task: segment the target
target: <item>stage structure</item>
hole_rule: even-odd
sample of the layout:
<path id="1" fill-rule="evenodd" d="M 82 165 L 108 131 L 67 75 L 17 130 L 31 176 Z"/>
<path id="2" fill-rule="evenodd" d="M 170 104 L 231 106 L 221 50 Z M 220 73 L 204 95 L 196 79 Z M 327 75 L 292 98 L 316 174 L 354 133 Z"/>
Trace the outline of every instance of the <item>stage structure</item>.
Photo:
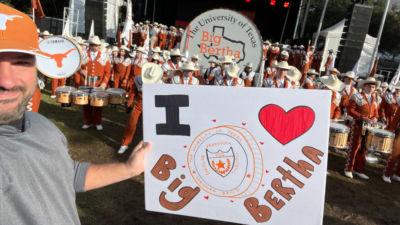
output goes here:
<path id="1" fill-rule="evenodd" d="M 76 37 L 78 36 L 79 18 L 79 10 L 71 8 L 65 7 L 64 6 L 63 19 L 63 32 L 64 34 L 64 29 L 66 28 L 70 29 L 68 33 L 74 37 Z M 67 22 L 70 25 L 68 26 L 67 27 Z"/>
<path id="2" fill-rule="evenodd" d="M 298 11 L 298 15 L 294 31 L 293 36 L 293 40 L 301 39 L 303 37 L 305 26 L 306 28 L 306 24 L 309 8 L 310 8 L 311 0 L 300 0 L 300 7 Z"/>

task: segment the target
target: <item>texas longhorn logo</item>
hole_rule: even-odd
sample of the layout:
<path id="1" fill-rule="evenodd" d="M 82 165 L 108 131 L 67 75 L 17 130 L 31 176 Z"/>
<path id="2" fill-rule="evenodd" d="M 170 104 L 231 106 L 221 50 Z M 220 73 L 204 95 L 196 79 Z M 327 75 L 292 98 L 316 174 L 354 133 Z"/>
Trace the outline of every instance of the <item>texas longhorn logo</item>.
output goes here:
<path id="1" fill-rule="evenodd" d="M 208 162 L 213 170 L 217 173 L 223 177 L 226 177 L 231 172 L 233 167 L 235 163 L 235 159 L 233 150 L 232 146 L 228 151 L 224 152 L 220 150 L 218 152 L 214 153 L 210 152 L 207 148 L 206 153 Z"/>

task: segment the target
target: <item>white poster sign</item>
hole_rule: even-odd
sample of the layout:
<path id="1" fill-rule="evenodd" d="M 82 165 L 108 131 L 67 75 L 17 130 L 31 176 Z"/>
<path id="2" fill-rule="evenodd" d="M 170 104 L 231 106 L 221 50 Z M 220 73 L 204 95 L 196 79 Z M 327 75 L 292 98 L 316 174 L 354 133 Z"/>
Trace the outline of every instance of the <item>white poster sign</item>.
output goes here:
<path id="1" fill-rule="evenodd" d="M 187 48 L 190 54 L 189 58 L 194 54 L 198 54 L 202 60 L 198 61 L 203 74 L 209 66 L 208 61 L 213 58 L 218 60 L 227 55 L 234 56 L 240 68 L 249 62 L 253 63 L 253 71 L 258 70 L 261 62 L 263 50 L 263 46 L 260 34 L 258 29 L 253 22 L 244 15 L 236 11 L 224 9 L 215 9 L 203 13 L 194 19 L 185 30 L 180 48 L 182 53 L 185 53 Z"/>
<path id="2" fill-rule="evenodd" d="M 143 118 L 144 122 L 144 140 L 151 142 L 152 148 L 145 156 L 145 200 L 146 210 L 246 224 L 256 224 L 261 223 L 277 225 L 298 224 L 311 225 L 322 224 L 327 166 L 329 122 L 331 91 L 320 91 L 317 96 L 314 90 L 275 89 L 169 85 L 144 84 Z"/>

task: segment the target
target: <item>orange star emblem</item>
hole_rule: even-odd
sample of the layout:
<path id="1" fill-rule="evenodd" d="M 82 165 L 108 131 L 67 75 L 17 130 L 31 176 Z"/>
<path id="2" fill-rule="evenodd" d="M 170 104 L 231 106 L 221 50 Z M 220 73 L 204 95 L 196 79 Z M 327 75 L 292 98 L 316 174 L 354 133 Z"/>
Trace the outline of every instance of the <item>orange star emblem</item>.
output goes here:
<path id="1" fill-rule="evenodd" d="M 216 165 L 218 166 L 218 170 L 222 168 L 225 169 L 225 163 L 221 163 L 223 162 L 220 160 L 219 161 Z"/>

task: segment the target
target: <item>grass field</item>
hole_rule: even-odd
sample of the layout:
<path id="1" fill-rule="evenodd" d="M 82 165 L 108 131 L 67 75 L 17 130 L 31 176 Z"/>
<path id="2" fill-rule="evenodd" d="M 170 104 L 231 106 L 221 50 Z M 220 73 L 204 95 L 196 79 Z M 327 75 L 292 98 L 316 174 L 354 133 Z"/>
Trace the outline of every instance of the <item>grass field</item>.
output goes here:
<path id="1" fill-rule="evenodd" d="M 400 183 L 395 181 L 390 184 L 383 182 L 382 178 L 383 160 L 378 164 L 366 164 L 365 172 L 371 180 L 352 179 L 346 178 L 343 174 L 345 157 L 335 153 L 329 153 L 328 171 L 330 175 L 327 180 L 324 215 L 324 224 L 328 225 L 339 224 L 354 224 L 367 225 L 380 224 L 384 225 L 400 224 Z M 129 118 L 123 107 L 115 109 L 106 106 L 103 110 L 103 131 L 98 131 L 94 128 L 84 130 L 80 129 L 84 123 L 82 107 L 74 105 L 69 108 L 63 108 L 50 97 L 49 83 L 46 89 L 42 91 L 42 100 L 39 112 L 53 122 L 67 137 L 72 160 L 94 163 L 111 163 L 124 162 L 131 152 L 133 148 L 142 138 L 143 128 L 140 120 L 132 143 L 128 151 L 122 155 L 116 154 L 119 148 L 126 123 Z M 164 224 L 168 225 L 177 224 L 226 224 L 221 222 L 145 211 L 144 206 L 144 186 L 143 175 L 132 179 L 100 189 L 77 194 L 76 201 L 78 211 L 82 224 L 94 224 L 98 225 L 113 224 Z"/>

